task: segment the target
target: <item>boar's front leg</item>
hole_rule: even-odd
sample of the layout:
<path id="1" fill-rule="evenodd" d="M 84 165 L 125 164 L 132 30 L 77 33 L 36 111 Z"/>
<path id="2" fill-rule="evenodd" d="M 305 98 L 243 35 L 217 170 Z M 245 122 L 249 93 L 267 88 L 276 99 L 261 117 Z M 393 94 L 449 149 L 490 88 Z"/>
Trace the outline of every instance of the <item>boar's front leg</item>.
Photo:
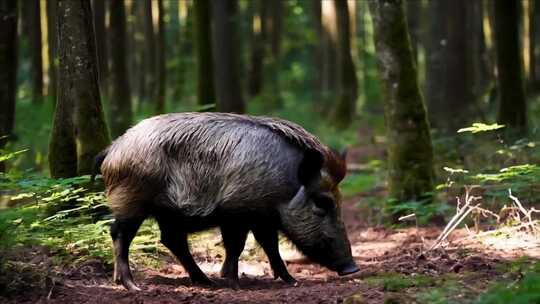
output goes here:
<path id="1" fill-rule="evenodd" d="M 239 257 L 243 250 L 249 229 L 238 227 L 231 225 L 224 225 L 220 227 L 226 253 L 226 257 L 221 270 L 221 276 L 226 279 L 230 287 L 235 289 L 239 288 L 238 275 L 238 263 Z"/>
<path id="2" fill-rule="evenodd" d="M 129 247 L 131 242 L 135 236 L 140 226 L 144 220 L 144 218 L 133 218 L 129 219 L 115 219 L 114 223 L 112 224 L 110 233 L 113 241 L 115 263 L 114 261 L 114 271 L 113 280 L 117 283 L 121 283 L 127 289 L 131 291 L 139 291 L 140 289 L 134 282 L 129 266 Z"/>
<path id="3" fill-rule="evenodd" d="M 187 235 L 187 233 L 178 230 L 178 224 L 172 220 L 167 218 L 156 218 L 161 232 L 161 242 L 166 247 L 174 254 L 189 274 L 192 283 L 204 285 L 214 285 L 213 281 L 208 278 L 197 265 L 192 256 L 189 250 Z"/>
<path id="4" fill-rule="evenodd" d="M 272 269 L 274 273 L 274 278 L 281 278 L 285 282 L 289 284 L 293 284 L 298 283 L 289 273 L 281 257 L 279 252 L 279 248 L 278 231 L 267 226 L 259 226 L 252 229 L 254 237 L 261 246 L 265 252 L 269 260 Z"/>

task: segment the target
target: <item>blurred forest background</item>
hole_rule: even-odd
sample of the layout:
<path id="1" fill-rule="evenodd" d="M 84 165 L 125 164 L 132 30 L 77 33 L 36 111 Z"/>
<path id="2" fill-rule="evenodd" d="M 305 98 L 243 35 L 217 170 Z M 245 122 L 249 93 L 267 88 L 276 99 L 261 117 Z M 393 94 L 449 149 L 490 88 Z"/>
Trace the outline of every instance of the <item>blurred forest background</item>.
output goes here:
<path id="1" fill-rule="evenodd" d="M 369 225 L 400 224 L 400 216 L 413 214 L 417 224 L 445 224 L 455 213 L 456 196 L 478 196 L 496 218 L 473 208 L 460 219 L 476 227 L 509 224 L 507 205 L 513 202 L 510 188 L 526 207 L 531 224 L 540 204 L 539 134 L 540 102 L 540 1 L 472 0 L 409 1 L 301 0 L 273 1 L 255 0 L 91 0 L 0 0 L 0 210 L 0 239 L 4 244 L 43 244 L 60 247 L 70 242 L 85 248 L 85 253 L 110 258 L 108 249 L 94 240 L 107 238 L 105 228 L 110 221 L 101 190 L 87 184 L 95 155 L 132 125 L 145 118 L 162 113 L 193 111 L 216 111 L 275 116 L 294 121 L 321 138 L 324 143 L 336 149 L 348 148 L 349 175 L 342 185 L 345 198 Z M 59 228 L 77 223 L 82 230 L 70 230 L 55 238 Z M 24 230 L 15 239 L 7 234 L 15 228 Z M 147 239 L 139 241 L 150 247 L 157 246 Z"/>

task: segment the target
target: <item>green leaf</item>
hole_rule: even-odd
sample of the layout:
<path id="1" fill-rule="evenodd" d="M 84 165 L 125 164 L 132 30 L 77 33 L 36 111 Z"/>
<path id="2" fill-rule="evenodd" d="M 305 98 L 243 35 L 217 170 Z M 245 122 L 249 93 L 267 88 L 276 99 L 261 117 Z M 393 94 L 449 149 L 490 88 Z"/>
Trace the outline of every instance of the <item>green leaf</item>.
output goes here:
<path id="1" fill-rule="evenodd" d="M 471 127 L 462 128 L 457 131 L 457 133 L 470 132 L 474 134 L 475 133 L 490 131 L 500 129 L 505 127 L 505 125 L 500 125 L 496 123 L 488 125 L 489 124 L 479 123 L 473 123 Z"/>

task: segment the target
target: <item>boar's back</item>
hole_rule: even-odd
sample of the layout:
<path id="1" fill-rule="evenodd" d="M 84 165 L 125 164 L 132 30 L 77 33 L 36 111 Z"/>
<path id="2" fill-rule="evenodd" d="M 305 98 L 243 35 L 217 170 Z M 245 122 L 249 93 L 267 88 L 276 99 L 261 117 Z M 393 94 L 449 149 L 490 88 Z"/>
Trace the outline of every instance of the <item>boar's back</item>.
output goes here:
<path id="1" fill-rule="evenodd" d="M 153 200 L 152 204 L 176 210 L 187 216 L 206 216 L 218 209 L 227 211 L 244 209 L 263 210 L 271 207 L 275 204 L 290 199 L 296 192 L 304 177 L 298 173 L 305 155 L 322 155 L 326 148 L 312 135 L 297 125 L 287 121 L 271 118 L 218 113 L 178 113 L 158 116 L 144 120 L 129 130 L 112 144 L 102 167 L 103 176 L 108 189 L 123 183 L 131 183 L 131 188 L 136 187 L 142 188 L 138 192 L 154 192 L 145 194 Z M 314 166 L 307 166 L 309 174 L 316 174 L 322 165 L 318 163 Z"/>

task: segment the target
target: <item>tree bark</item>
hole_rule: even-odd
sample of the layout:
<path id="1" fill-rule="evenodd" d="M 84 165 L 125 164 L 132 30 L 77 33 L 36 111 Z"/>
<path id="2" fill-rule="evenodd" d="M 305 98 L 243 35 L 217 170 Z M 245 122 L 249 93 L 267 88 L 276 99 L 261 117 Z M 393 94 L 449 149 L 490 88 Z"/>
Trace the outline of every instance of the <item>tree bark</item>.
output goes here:
<path id="1" fill-rule="evenodd" d="M 322 1 L 321 6 L 322 30 L 321 34 L 322 46 L 322 56 L 323 60 L 322 65 L 322 97 L 326 105 L 337 99 L 336 95 L 338 86 L 337 76 L 338 74 L 337 68 L 338 64 L 337 59 L 337 46 L 336 41 L 338 40 L 337 31 L 337 25 L 336 21 L 337 19 L 335 7 L 332 1 Z"/>
<path id="2" fill-rule="evenodd" d="M 38 103 L 42 101 L 43 93 L 43 63 L 42 56 L 41 27 L 40 21 L 41 19 L 39 0 L 26 0 L 21 2 L 23 17 L 23 25 L 24 33 L 27 39 L 30 59 L 30 70 L 31 92 L 32 103 Z"/>
<path id="3" fill-rule="evenodd" d="M 97 55 L 98 65 L 99 79 L 102 91 L 104 93 L 108 92 L 107 84 L 108 84 L 107 78 L 108 72 L 107 40 L 106 21 L 105 22 L 106 13 L 106 9 L 105 0 L 93 0 L 93 15 L 94 27 L 96 38 Z M 109 13 L 114 14 L 112 11 Z M 112 46 L 116 44 L 111 44 Z"/>
<path id="4" fill-rule="evenodd" d="M 264 46 L 263 71 L 263 77 L 264 81 L 262 91 L 265 96 L 266 103 L 268 110 L 278 108 L 282 105 L 279 81 L 279 74 L 281 62 L 281 49 L 282 27 L 284 10 L 283 1 L 261 1 L 261 19 L 262 17 L 261 29 L 263 33 L 262 37 Z"/>
<path id="5" fill-rule="evenodd" d="M 444 121 L 447 121 L 446 126 L 452 133 L 461 127 L 468 125 L 471 116 L 470 111 L 471 107 L 475 101 L 473 97 L 473 93 L 474 77 L 472 49 L 471 40 L 476 41 L 477 36 L 470 40 L 472 31 L 469 25 L 471 20 L 468 10 L 468 0 L 453 0 L 448 4 L 446 13 L 447 31 L 447 37 L 446 68 L 447 78 L 443 85 L 445 96 L 443 107 L 444 114 Z"/>
<path id="6" fill-rule="evenodd" d="M 527 110 L 522 73 L 523 70 L 521 56 L 519 38 L 519 2 L 515 1 L 494 0 L 495 28 L 494 34 L 496 49 L 498 80 L 500 99 L 498 115 L 498 122 L 505 125 L 510 129 L 520 134 L 525 134 L 527 131 Z"/>
<path id="7" fill-rule="evenodd" d="M 2 109 L 0 112 L 0 150 L 2 150 L 12 135 L 14 125 L 15 111 L 16 89 L 17 57 L 17 2 L 10 0 L 0 0 L 0 35 L 0 108 Z M 0 172 L 5 172 L 6 167 L 4 162 L 0 162 Z"/>
<path id="8" fill-rule="evenodd" d="M 426 47 L 426 97 L 431 121 L 435 127 L 444 127 L 444 122 L 445 110 L 444 106 L 446 101 L 444 85 L 447 81 L 447 74 L 446 55 L 448 51 L 447 42 L 446 11 L 447 13 L 448 2 L 444 0 L 439 1 L 430 1 L 428 10 L 430 15 L 428 29 L 429 29 Z"/>
<path id="9" fill-rule="evenodd" d="M 238 69 L 240 58 L 237 48 L 238 42 L 236 33 L 237 29 L 237 17 L 238 5 L 237 0 L 212 1 L 212 13 L 214 25 L 213 31 L 215 74 L 214 81 L 216 85 L 217 106 L 217 110 L 221 112 L 226 112 L 243 113 L 245 109 L 242 93 Z"/>
<path id="10" fill-rule="evenodd" d="M 265 18 L 262 14 L 262 8 L 261 8 L 265 1 L 255 0 L 251 2 L 254 7 L 254 11 L 252 15 L 251 33 L 250 40 L 250 61 L 248 83 L 248 92 L 251 97 L 257 96 L 261 93 L 263 86 L 263 66 L 265 54 L 265 48 L 264 44 L 265 38 L 262 29 Z"/>
<path id="11" fill-rule="evenodd" d="M 200 105 L 215 104 L 216 100 L 214 90 L 214 72 L 212 54 L 212 38 L 211 29 L 210 4 L 209 0 L 194 0 L 194 43 L 196 51 L 197 63 L 197 103 Z"/>
<path id="12" fill-rule="evenodd" d="M 144 35 L 145 39 L 144 44 L 146 54 L 144 63 L 147 70 L 146 71 L 147 75 L 146 76 L 147 98 L 153 102 L 155 102 L 156 92 L 156 41 L 154 32 L 154 28 L 152 16 L 152 0 L 143 0 L 143 13 Z"/>
<path id="13" fill-rule="evenodd" d="M 411 44 L 413 51 L 413 56 L 417 64 L 418 62 L 418 45 L 420 41 L 419 37 L 420 37 L 421 22 L 420 21 L 423 3 L 419 0 L 415 0 L 411 1 L 406 1 L 406 11 L 407 23 L 411 40 Z"/>
<path id="14" fill-rule="evenodd" d="M 334 0 L 336 14 L 337 40 L 335 40 L 337 52 L 337 67 L 338 89 L 337 103 L 334 110 L 333 120 L 335 125 L 339 128 L 343 129 L 348 127 L 352 122 L 356 111 L 357 89 L 357 82 L 355 66 L 351 54 L 350 29 L 349 14 L 346 0 Z"/>
<path id="15" fill-rule="evenodd" d="M 107 146 L 110 141 L 101 105 L 98 82 L 97 69 L 97 58 L 90 3 L 84 0 L 58 0 L 58 20 L 59 80 L 59 96 L 56 108 L 49 150 L 49 161 L 51 176 L 56 177 L 68 177 L 77 174 L 88 174 L 92 172 L 95 156 Z"/>
<path id="16" fill-rule="evenodd" d="M 54 103 L 56 102 L 57 90 L 57 72 L 58 66 L 57 49 L 56 18 L 57 0 L 47 0 L 46 4 L 47 10 L 47 27 L 48 35 L 47 37 L 48 41 L 49 71 L 49 85 L 48 92 Z"/>
<path id="17" fill-rule="evenodd" d="M 165 11 L 163 5 L 163 0 L 158 0 L 158 23 L 157 46 L 157 70 L 156 74 L 157 78 L 157 90 L 156 109 L 156 113 L 160 114 L 165 112 L 166 84 L 166 57 L 165 24 L 164 19 Z"/>
<path id="18" fill-rule="evenodd" d="M 384 87 L 385 115 L 388 144 L 388 178 L 389 196 L 401 202 L 421 199 L 433 190 L 433 153 L 428 121 L 423 99 L 417 81 L 417 73 L 406 22 L 403 4 L 402 0 L 380 0 L 370 2 L 370 9 L 374 23 L 375 39 L 380 75 Z M 396 220 L 399 214 L 394 214 Z"/>
<path id="19" fill-rule="evenodd" d="M 529 38 L 530 42 L 529 53 L 530 60 L 529 79 L 530 84 L 529 87 L 536 91 L 540 91 L 540 77 L 538 72 L 540 68 L 540 60 L 538 60 L 540 56 L 540 2 L 535 0 L 529 2 L 530 7 L 529 14 Z"/>
<path id="20" fill-rule="evenodd" d="M 111 135 L 115 138 L 123 134 L 130 126 L 132 122 L 131 89 L 130 91 L 129 75 L 127 68 L 127 59 L 126 48 L 127 44 L 126 35 L 126 17 L 124 1 L 109 1 L 110 18 L 108 38 L 110 39 L 109 44 L 114 47 L 110 47 L 110 64 L 109 79 L 110 85 L 109 108 L 109 119 Z"/>

